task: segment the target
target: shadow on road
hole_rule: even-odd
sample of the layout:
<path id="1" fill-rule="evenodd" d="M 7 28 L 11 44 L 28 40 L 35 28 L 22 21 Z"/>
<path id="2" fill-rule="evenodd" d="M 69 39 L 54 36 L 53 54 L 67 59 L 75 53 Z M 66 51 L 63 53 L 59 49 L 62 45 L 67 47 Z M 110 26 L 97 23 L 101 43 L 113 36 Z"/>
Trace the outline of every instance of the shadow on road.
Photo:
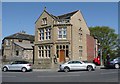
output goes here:
<path id="1" fill-rule="evenodd" d="M 114 69 L 116 68 L 110 67 L 102 67 L 99 69 Z"/>
<path id="2" fill-rule="evenodd" d="M 5 71 L 8 72 L 23 72 L 20 70 L 8 70 L 10 71 Z M 28 70 L 30 71 L 25 71 L 28 72 L 32 72 L 34 70 Z M 3 70 L 2 72 L 4 72 Z"/>
<path id="3" fill-rule="evenodd" d="M 84 71 L 90 72 L 87 70 L 71 70 L 68 72 L 81 72 L 79 71 L 86 72 Z M 57 72 L 65 72 L 63 71 L 57 70 L 59 71 Z M 94 71 L 94 70 L 93 69 L 93 71 Z"/>

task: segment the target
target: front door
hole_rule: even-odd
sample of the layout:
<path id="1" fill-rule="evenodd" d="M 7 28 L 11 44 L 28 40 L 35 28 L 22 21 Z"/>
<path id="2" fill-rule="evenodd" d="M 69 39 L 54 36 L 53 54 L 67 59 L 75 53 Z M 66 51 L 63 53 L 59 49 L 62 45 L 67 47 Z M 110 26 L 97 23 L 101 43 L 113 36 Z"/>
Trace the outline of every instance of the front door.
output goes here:
<path id="1" fill-rule="evenodd" d="M 65 50 L 60 50 L 59 53 L 59 62 L 65 62 Z"/>

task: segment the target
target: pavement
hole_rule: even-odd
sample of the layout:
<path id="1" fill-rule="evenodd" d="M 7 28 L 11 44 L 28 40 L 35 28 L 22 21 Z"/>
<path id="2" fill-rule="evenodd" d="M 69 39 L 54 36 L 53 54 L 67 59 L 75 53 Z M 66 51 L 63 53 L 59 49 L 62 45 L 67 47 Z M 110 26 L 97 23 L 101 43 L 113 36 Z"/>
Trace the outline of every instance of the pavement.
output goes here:
<path id="1" fill-rule="evenodd" d="M 59 71 L 59 69 L 33 69 L 33 71 L 44 71 L 48 72 L 49 71 L 54 71 L 52 72 L 56 71 Z M 100 66 L 96 66 L 96 69 L 99 69 L 104 68 L 104 65 Z"/>

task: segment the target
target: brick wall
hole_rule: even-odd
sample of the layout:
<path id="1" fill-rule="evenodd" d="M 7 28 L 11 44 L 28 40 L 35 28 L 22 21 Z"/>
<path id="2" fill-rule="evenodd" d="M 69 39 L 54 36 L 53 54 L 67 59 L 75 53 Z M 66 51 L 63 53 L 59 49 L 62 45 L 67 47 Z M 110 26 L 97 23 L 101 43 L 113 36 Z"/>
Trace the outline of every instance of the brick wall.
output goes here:
<path id="1" fill-rule="evenodd" d="M 88 35 L 86 35 L 87 37 L 87 60 L 92 62 L 94 58 L 95 54 L 95 40 L 92 36 Z"/>

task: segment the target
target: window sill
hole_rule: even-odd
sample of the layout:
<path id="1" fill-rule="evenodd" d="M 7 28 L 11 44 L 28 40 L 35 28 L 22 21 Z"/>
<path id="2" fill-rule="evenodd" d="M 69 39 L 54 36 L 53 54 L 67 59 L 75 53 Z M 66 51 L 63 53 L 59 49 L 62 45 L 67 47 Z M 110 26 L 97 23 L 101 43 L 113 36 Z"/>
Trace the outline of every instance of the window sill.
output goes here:
<path id="1" fill-rule="evenodd" d="M 48 24 L 43 24 L 40 26 L 46 26 Z"/>

